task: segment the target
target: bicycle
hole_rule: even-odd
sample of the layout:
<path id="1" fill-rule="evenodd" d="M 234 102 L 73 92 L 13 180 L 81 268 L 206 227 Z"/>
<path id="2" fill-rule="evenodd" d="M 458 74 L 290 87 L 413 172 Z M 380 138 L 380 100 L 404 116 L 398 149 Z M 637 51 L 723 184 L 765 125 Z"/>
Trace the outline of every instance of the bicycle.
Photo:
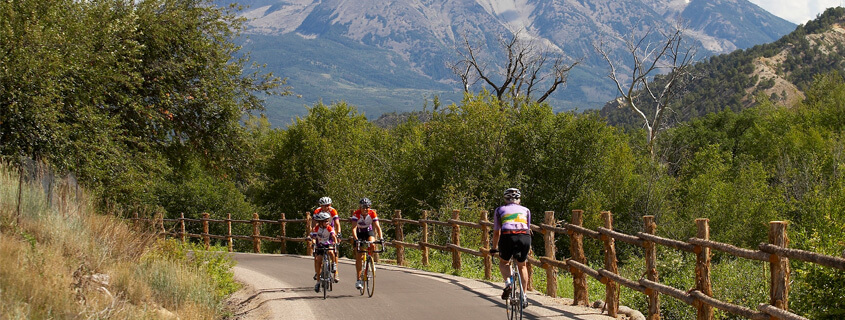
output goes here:
<path id="1" fill-rule="evenodd" d="M 364 259 L 360 278 L 364 285 L 359 289 L 361 295 L 364 295 L 365 287 L 369 297 L 372 297 L 374 292 L 375 276 L 375 263 L 368 246 L 372 244 L 381 244 L 382 246 L 381 250 L 373 250 L 372 253 L 380 253 L 384 251 L 383 242 L 382 240 L 376 241 L 356 240 L 356 251 L 360 252 L 362 245 L 364 245 L 365 251 L 365 257 Z"/>
<path id="2" fill-rule="evenodd" d="M 510 278 L 511 288 L 510 294 L 506 300 L 506 312 L 509 320 L 519 320 L 523 318 L 524 309 L 527 305 L 527 299 L 524 292 L 522 284 L 523 280 L 520 274 L 515 257 L 511 257 L 510 270 L 511 274 Z M 494 254 L 499 252 L 499 250 L 490 250 L 490 254 Z"/>
<path id="3" fill-rule="evenodd" d="M 323 295 L 323 299 L 327 299 L 327 292 L 332 291 L 333 284 L 335 281 L 333 271 L 332 269 L 333 261 L 328 253 L 330 251 L 336 251 L 336 244 L 318 248 L 322 250 L 322 269 L 320 275 L 319 274 L 320 285 Z"/>

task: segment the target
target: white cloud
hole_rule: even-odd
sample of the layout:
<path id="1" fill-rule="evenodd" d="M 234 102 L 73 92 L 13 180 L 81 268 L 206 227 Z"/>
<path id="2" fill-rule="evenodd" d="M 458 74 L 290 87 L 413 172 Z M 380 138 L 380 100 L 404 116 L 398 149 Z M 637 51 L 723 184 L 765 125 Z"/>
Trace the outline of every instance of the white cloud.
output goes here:
<path id="1" fill-rule="evenodd" d="M 817 15 L 821 13 L 825 10 L 830 7 L 842 6 L 845 2 L 842 0 L 748 0 L 777 16 L 797 24 L 803 24 L 810 20 L 815 19 Z"/>

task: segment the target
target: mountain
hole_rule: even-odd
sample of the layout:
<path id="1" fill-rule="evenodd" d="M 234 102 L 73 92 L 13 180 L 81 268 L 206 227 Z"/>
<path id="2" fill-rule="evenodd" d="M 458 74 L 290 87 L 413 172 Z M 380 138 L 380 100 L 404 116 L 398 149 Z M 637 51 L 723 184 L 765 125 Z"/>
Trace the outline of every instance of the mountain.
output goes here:
<path id="1" fill-rule="evenodd" d="M 680 20 L 686 22 L 692 39 L 700 47 L 704 57 L 771 42 L 794 29 L 794 25 L 769 13 L 745 0 L 447 0 L 350 1 L 342 0 L 241 0 L 246 9 L 240 13 L 248 19 L 243 46 L 258 63 L 266 63 L 270 71 L 289 79 L 289 83 L 302 98 L 282 97 L 268 100 L 267 115 L 277 124 L 289 123 L 291 117 L 304 114 L 307 106 L 321 100 L 326 103 L 345 100 L 373 118 L 383 113 L 418 110 L 436 95 L 446 104 L 462 98 L 459 82 L 445 63 L 458 61 L 457 52 L 464 36 L 481 45 L 481 52 L 496 53 L 500 39 L 518 31 L 560 53 L 571 61 L 583 61 L 570 75 L 567 87 L 561 89 L 547 101 L 557 110 L 596 108 L 615 97 L 615 91 L 606 77 L 607 67 L 592 46 L 601 39 L 609 46 L 611 58 L 624 58 L 624 43 L 616 40 L 648 27 L 668 28 Z M 229 0 L 217 0 L 218 5 L 228 5 Z"/>
<path id="2" fill-rule="evenodd" d="M 829 8 L 815 19 L 797 27 L 793 32 L 771 43 L 754 46 L 748 49 L 735 51 L 731 53 L 713 56 L 695 65 L 692 72 L 696 79 L 671 106 L 672 111 L 667 125 L 685 121 L 714 112 L 730 109 L 737 111 L 754 106 L 761 95 L 782 106 L 790 106 L 804 99 L 805 93 L 817 75 L 845 69 L 845 7 Z M 631 128 L 642 126 L 642 120 L 636 117 L 630 109 L 622 108 L 612 102 L 605 105 L 600 111 L 610 124 Z"/>

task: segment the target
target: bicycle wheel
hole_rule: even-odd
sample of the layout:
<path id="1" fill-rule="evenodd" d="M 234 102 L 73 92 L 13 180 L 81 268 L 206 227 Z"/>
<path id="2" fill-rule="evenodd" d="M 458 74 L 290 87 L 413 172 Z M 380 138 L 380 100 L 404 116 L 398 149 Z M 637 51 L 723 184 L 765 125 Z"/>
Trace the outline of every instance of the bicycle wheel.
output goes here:
<path id="1" fill-rule="evenodd" d="M 321 273 L 321 284 L 323 296 L 323 299 L 326 299 L 330 280 L 331 279 L 330 274 L 329 265 L 328 267 L 326 263 L 323 264 L 323 269 Z M 326 258 L 328 257 L 324 257 L 324 262 Z"/>
<path id="2" fill-rule="evenodd" d="M 513 289 L 511 292 L 511 299 L 513 308 L 514 320 L 521 320 L 523 317 L 523 304 L 524 294 L 522 284 L 522 280 L 517 267 L 515 270 Z"/>
<path id="3" fill-rule="evenodd" d="M 368 255 L 367 257 L 367 261 L 366 265 L 367 269 L 367 274 L 366 285 L 369 298 L 372 297 L 374 292 L 375 274 L 375 265 L 372 257 Z"/>

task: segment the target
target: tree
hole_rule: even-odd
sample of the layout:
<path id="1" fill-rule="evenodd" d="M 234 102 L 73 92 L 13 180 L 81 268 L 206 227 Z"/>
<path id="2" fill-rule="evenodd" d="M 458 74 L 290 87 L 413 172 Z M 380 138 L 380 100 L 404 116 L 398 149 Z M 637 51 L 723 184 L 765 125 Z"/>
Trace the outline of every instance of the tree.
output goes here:
<path id="1" fill-rule="evenodd" d="M 467 36 L 463 35 L 463 48 L 458 50 L 461 57 L 459 61 L 448 65 L 455 75 L 460 78 L 465 92 L 469 92 L 469 88 L 480 81 L 490 87 L 497 99 L 501 102 L 505 98 L 532 100 L 532 95 L 539 90 L 538 86 L 549 85 L 536 102 L 544 102 L 553 92 L 566 83 L 569 71 L 581 61 L 576 61 L 570 64 L 566 64 L 561 53 L 552 46 L 544 47 L 530 40 L 526 40 L 520 31 L 512 34 L 510 39 L 500 38 L 500 44 L 506 59 L 503 68 L 495 64 L 492 68 L 497 70 L 490 70 L 478 46 L 471 44 Z"/>
<path id="2" fill-rule="evenodd" d="M 650 154 L 654 157 L 654 141 L 662 129 L 664 119 L 667 111 L 679 92 L 690 78 L 690 73 L 697 50 L 695 46 L 686 44 L 683 40 L 684 30 L 677 26 L 673 32 L 660 31 L 661 39 L 652 41 L 652 29 L 648 29 L 643 36 L 637 37 L 633 32 L 630 38 L 624 41 L 631 58 L 630 78 L 621 78 L 616 65 L 611 57 L 605 49 L 605 42 L 593 46 L 608 64 L 610 69 L 608 76 L 615 84 L 620 97 L 616 99 L 619 107 L 628 107 L 642 119 L 647 133 L 647 147 Z M 646 116 L 644 105 L 648 105 L 655 110 L 652 117 Z M 665 72 L 662 76 L 656 73 Z"/>
<path id="3" fill-rule="evenodd" d="M 0 2 L 0 143 L 0 156 L 14 160 L 20 156 L 47 160 L 61 170 L 72 171 L 93 190 L 110 190 L 104 195 L 117 202 L 132 203 L 155 201 L 150 188 L 172 169 L 187 168 L 185 159 L 197 160 L 202 168 L 218 176 L 232 176 L 245 169 L 250 152 L 241 120 L 246 112 L 263 109 L 257 93 L 289 94 L 282 80 L 270 74 L 244 73 L 250 57 L 240 54 L 234 40 L 243 28 L 243 19 L 236 16 L 234 7 L 220 8 L 210 0 L 100 0 L 84 1 L 62 0 L 18 0 Z"/>

